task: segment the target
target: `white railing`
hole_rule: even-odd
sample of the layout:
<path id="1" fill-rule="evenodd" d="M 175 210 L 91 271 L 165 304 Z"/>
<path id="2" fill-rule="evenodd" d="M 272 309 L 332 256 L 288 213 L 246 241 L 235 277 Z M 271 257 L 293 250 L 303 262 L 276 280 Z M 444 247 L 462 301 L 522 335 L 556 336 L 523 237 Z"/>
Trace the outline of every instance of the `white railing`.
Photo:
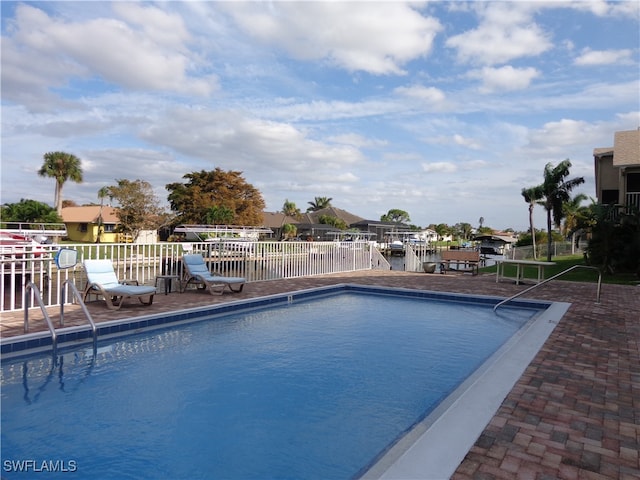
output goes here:
<path id="1" fill-rule="evenodd" d="M 46 306 L 56 306 L 60 304 L 65 281 L 71 279 L 81 292 L 86 284 L 86 276 L 80 262 L 86 259 L 106 258 L 112 260 L 119 279 L 135 279 L 141 284 L 154 284 L 156 276 L 166 274 L 182 276 L 181 256 L 185 253 L 202 253 L 211 270 L 226 275 L 241 276 L 252 282 L 373 269 L 373 259 L 377 251 L 367 242 L 267 242 L 226 241 L 221 242 L 133 244 L 65 244 L 64 248 L 71 248 L 79 251 L 79 262 L 73 269 L 57 270 L 54 261 L 54 254 L 60 246 L 53 246 L 44 254 L 25 249 L 15 253 L 4 253 L 0 262 L 0 280 L 3 294 L 0 298 L 0 311 L 10 311 L 23 309 L 28 295 L 29 305 L 34 305 L 33 291 L 25 292 L 25 287 L 30 281 L 39 288 Z"/>

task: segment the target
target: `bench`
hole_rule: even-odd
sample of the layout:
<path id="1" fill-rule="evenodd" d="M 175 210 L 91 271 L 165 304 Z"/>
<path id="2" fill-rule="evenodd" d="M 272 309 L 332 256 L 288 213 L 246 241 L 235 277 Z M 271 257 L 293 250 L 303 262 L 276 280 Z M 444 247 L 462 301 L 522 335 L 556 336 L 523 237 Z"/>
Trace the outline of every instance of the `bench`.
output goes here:
<path id="1" fill-rule="evenodd" d="M 446 271 L 470 272 L 474 275 L 479 274 L 480 252 L 473 250 L 445 250 L 441 252 L 441 273 L 446 273 Z"/>

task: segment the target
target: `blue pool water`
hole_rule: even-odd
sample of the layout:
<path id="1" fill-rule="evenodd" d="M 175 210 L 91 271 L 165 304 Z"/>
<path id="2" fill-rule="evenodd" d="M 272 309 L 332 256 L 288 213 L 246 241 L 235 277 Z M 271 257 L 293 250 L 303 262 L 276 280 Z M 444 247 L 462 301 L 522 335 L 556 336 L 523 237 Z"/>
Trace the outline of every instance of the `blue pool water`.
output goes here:
<path id="1" fill-rule="evenodd" d="M 56 366 L 47 354 L 2 361 L 2 467 L 5 478 L 28 478 L 27 474 L 14 472 L 22 468 L 37 478 L 68 478 L 71 470 L 77 478 L 186 478 L 265 479 L 274 478 L 317 479 L 352 478 L 369 465 L 376 457 L 430 411 L 540 310 L 529 308 L 508 308 L 508 317 L 494 313 L 490 304 L 452 302 L 400 296 L 350 292 L 214 317 L 209 320 L 101 341 L 95 358 L 86 346 L 62 354 Z M 42 476 L 42 468 L 59 472 Z"/>

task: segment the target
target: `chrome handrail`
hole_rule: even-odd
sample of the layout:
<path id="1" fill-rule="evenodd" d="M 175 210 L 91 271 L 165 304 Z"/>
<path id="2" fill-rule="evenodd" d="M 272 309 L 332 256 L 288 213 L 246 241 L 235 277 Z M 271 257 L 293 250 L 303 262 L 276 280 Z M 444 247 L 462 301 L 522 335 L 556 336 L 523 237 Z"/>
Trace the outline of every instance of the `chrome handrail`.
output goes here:
<path id="1" fill-rule="evenodd" d="M 24 333 L 28 333 L 29 329 L 29 313 L 30 301 L 29 290 L 34 290 L 34 297 L 37 301 L 39 305 L 52 337 L 53 354 L 55 357 L 57 350 L 57 335 L 47 311 L 38 288 L 32 281 L 28 281 L 25 288 L 24 318 Z"/>
<path id="2" fill-rule="evenodd" d="M 60 310 L 60 325 L 64 326 L 64 316 L 65 294 L 66 291 L 65 286 L 69 286 L 76 300 L 81 307 L 92 329 L 93 343 L 94 354 L 97 349 L 97 327 L 80 294 L 75 284 L 69 279 L 62 283 Z"/>
<path id="3" fill-rule="evenodd" d="M 600 304 L 601 288 L 601 281 L 602 275 L 601 271 L 597 267 L 582 265 L 575 265 L 557 274 L 534 285 L 504 300 L 496 304 L 493 308 L 494 312 L 500 306 L 530 291 L 561 276 L 570 271 L 579 268 L 584 268 L 596 270 L 598 271 L 598 278 L 596 298 L 596 303 Z"/>

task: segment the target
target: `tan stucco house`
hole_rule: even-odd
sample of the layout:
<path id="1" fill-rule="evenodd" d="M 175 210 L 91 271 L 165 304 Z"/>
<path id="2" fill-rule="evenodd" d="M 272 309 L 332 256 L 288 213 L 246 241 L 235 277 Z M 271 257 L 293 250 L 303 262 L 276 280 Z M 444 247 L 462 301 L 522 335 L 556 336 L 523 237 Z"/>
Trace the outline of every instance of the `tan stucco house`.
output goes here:
<path id="1" fill-rule="evenodd" d="M 640 128 L 635 130 L 614 132 L 614 147 L 595 148 L 593 152 L 594 158 L 596 193 L 597 200 L 604 204 L 614 204 L 628 207 L 633 206 L 640 210 Z"/>

